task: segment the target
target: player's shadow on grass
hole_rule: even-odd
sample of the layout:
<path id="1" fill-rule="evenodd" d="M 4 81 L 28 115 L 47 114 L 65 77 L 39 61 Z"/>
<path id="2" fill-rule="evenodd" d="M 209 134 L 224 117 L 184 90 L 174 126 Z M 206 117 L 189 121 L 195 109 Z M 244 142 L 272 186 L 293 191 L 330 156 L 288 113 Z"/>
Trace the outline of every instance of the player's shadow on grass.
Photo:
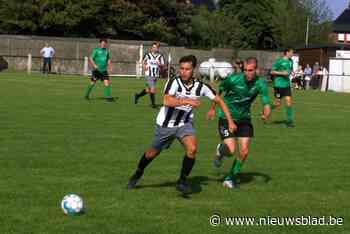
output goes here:
<path id="1" fill-rule="evenodd" d="M 270 123 L 278 125 L 283 125 L 287 124 L 287 121 L 285 120 L 276 120 L 278 121 L 273 121 Z"/>
<path id="2" fill-rule="evenodd" d="M 210 180 L 209 177 L 205 176 L 197 176 L 193 177 L 189 177 L 188 180 L 191 186 L 191 193 L 189 194 L 194 194 L 199 193 L 202 191 L 202 187 L 203 185 L 207 185 L 209 180 Z M 153 188 L 170 187 L 174 187 L 174 189 L 176 185 L 176 181 L 167 181 L 169 182 L 165 182 L 157 184 L 139 185 L 134 188 L 140 189 L 145 188 Z"/>
<path id="3" fill-rule="evenodd" d="M 267 183 L 272 179 L 269 175 L 263 173 L 257 172 L 246 172 L 242 173 L 239 173 L 236 178 L 238 183 L 241 184 L 246 184 L 251 183 L 256 181 L 260 182 Z M 222 178 L 216 180 L 219 182 L 223 182 L 227 174 L 222 172 L 220 172 L 219 175 Z"/>
<path id="4" fill-rule="evenodd" d="M 164 105 L 162 104 L 156 104 L 155 106 L 156 108 L 154 109 L 159 109 Z"/>
<path id="5" fill-rule="evenodd" d="M 255 172 L 248 172 L 244 173 L 239 173 L 237 176 L 237 180 L 238 180 L 240 184 L 245 184 L 250 183 L 256 181 L 261 181 L 265 183 L 268 183 L 272 178 L 268 175 L 263 173 Z"/>
<path id="6" fill-rule="evenodd" d="M 191 185 L 192 190 L 192 194 L 195 193 L 200 193 L 202 190 L 202 185 L 206 186 L 207 184 L 208 186 L 209 177 L 205 176 L 194 176 L 196 177 L 191 177 L 188 179 Z"/>
<path id="7" fill-rule="evenodd" d="M 94 99 L 89 99 L 92 100 L 101 100 L 106 101 L 106 98 L 104 97 L 97 97 Z M 112 97 L 113 101 L 111 102 L 114 102 L 118 100 L 120 98 L 116 96 L 114 96 Z"/>
<path id="8" fill-rule="evenodd" d="M 160 104 L 155 104 L 155 108 L 154 106 L 153 108 L 151 104 L 147 104 L 144 106 L 151 108 L 155 110 L 158 110 L 164 105 Z"/>

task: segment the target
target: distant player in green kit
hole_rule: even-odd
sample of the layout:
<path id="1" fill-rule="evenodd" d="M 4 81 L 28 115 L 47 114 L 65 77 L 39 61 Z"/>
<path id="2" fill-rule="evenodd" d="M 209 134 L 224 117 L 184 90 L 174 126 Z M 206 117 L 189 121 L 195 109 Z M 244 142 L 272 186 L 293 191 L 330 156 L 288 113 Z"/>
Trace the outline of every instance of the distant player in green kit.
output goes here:
<path id="1" fill-rule="evenodd" d="M 112 63 L 111 61 L 109 52 L 107 48 L 107 39 L 100 39 L 100 47 L 93 50 L 90 58 L 89 59 L 89 63 L 92 68 L 93 68 L 92 73 L 91 82 L 86 90 L 85 99 L 89 100 L 90 98 L 90 94 L 93 89 L 95 85 L 97 80 L 99 80 L 103 81 L 104 85 L 104 96 L 107 102 L 108 101 L 114 101 L 113 97 L 111 95 L 111 85 L 109 79 L 109 73 L 111 73 L 112 69 Z"/>
<path id="2" fill-rule="evenodd" d="M 293 49 L 289 48 L 284 51 L 283 57 L 277 59 L 273 65 L 272 64 L 271 75 L 274 76 L 273 83 L 275 100 L 273 108 L 279 108 L 281 105 L 281 99 L 284 98 L 285 102 L 286 109 L 287 119 L 286 123 L 287 127 L 294 127 L 293 114 L 292 99 L 292 95 L 289 77 L 293 70 L 293 63 L 292 59 L 293 53 Z"/>
<path id="3" fill-rule="evenodd" d="M 265 80 L 260 77 L 256 74 L 257 70 L 257 59 L 252 57 L 246 59 L 244 63 L 244 72 L 230 75 L 220 83 L 219 88 L 220 94 L 223 94 L 223 98 L 225 103 L 229 108 L 232 117 L 238 129 L 232 133 L 228 129 L 227 120 L 220 109 L 217 109 L 217 113 L 219 118 L 218 125 L 218 130 L 222 141 L 223 142 L 217 145 L 216 156 L 214 160 L 214 167 L 220 167 L 224 156 L 231 156 L 235 153 L 237 142 L 239 147 L 239 154 L 237 158 L 235 158 L 232 166 L 228 174 L 224 179 L 223 186 L 232 189 L 236 187 L 235 178 L 240 171 L 242 166 L 248 155 L 250 142 L 254 134 L 253 127 L 251 120 L 251 114 L 250 109 L 252 104 L 258 95 L 260 95 L 263 108 L 261 117 L 264 121 L 268 118 L 271 112 L 270 105 L 270 100 L 268 94 L 268 88 Z M 215 106 L 213 103 L 207 115 L 208 119 L 212 119 L 215 114 Z"/>

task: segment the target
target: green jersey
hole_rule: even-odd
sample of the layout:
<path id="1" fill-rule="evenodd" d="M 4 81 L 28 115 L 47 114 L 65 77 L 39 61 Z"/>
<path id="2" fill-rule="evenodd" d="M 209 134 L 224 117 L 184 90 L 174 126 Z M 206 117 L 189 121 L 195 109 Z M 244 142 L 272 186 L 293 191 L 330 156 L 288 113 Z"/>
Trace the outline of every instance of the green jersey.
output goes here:
<path id="1" fill-rule="evenodd" d="M 291 59 L 287 59 L 283 57 L 279 58 L 278 58 L 272 66 L 272 71 L 287 71 L 289 75 L 291 74 L 293 66 L 293 62 Z M 289 76 L 283 76 L 277 75 L 276 77 L 275 75 L 273 82 L 273 86 L 277 88 L 283 88 L 290 87 L 290 81 Z"/>
<path id="2" fill-rule="evenodd" d="M 92 53 L 91 57 L 94 62 L 97 66 L 97 70 L 101 72 L 105 72 L 107 71 L 108 61 L 110 58 L 108 50 L 105 48 L 95 48 Z"/>
<path id="3" fill-rule="evenodd" d="M 260 94 L 261 100 L 263 105 L 270 104 L 268 93 L 268 88 L 266 82 L 262 78 L 258 76 L 254 79 L 250 81 L 246 81 L 244 73 L 237 74 L 231 74 L 224 80 L 220 83 L 219 88 L 220 93 L 224 92 L 223 98 L 225 103 L 228 107 L 230 111 L 231 115 L 234 120 L 251 120 L 251 115 L 250 111 L 251 105 L 257 96 Z M 217 108 L 217 113 L 220 118 L 225 118 L 223 111 L 219 108 Z"/>

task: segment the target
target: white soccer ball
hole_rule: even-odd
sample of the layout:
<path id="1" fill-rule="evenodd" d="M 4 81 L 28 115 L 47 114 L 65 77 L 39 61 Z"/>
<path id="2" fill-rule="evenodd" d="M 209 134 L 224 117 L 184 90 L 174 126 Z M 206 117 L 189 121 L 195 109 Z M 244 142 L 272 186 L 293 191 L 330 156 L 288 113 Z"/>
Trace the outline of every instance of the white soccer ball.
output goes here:
<path id="1" fill-rule="evenodd" d="M 81 197 L 75 194 L 69 194 L 63 197 L 61 204 L 61 207 L 64 213 L 68 215 L 75 215 L 81 213 L 83 210 L 83 201 Z"/>

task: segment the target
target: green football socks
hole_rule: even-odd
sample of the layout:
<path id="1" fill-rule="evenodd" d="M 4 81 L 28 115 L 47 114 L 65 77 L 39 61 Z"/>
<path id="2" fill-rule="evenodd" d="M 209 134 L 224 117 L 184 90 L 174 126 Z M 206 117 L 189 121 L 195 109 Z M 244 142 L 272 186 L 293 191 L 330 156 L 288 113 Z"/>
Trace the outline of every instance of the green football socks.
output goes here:
<path id="1" fill-rule="evenodd" d="M 290 106 L 286 106 L 287 120 L 287 122 L 293 122 L 293 108 Z"/>
<path id="2" fill-rule="evenodd" d="M 111 96 L 111 85 L 107 85 L 109 86 L 105 86 L 104 89 L 104 94 L 105 98 L 110 98 Z"/>
<path id="3" fill-rule="evenodd" d="M 93 84 L 89 84 L 86 91 L 85 97 L 87 97 L 88 98 L 95 85 Z"/>
<path id="4" fill-rule="evenodd" d="M 233 163 L 229 173 L 228 176 L 225 177 L 225 180 L 231 180 L 233 179 L 235 175 L 239 173 L 243 164 L 244 163 L 237 159 L 235 159 Z"/>

